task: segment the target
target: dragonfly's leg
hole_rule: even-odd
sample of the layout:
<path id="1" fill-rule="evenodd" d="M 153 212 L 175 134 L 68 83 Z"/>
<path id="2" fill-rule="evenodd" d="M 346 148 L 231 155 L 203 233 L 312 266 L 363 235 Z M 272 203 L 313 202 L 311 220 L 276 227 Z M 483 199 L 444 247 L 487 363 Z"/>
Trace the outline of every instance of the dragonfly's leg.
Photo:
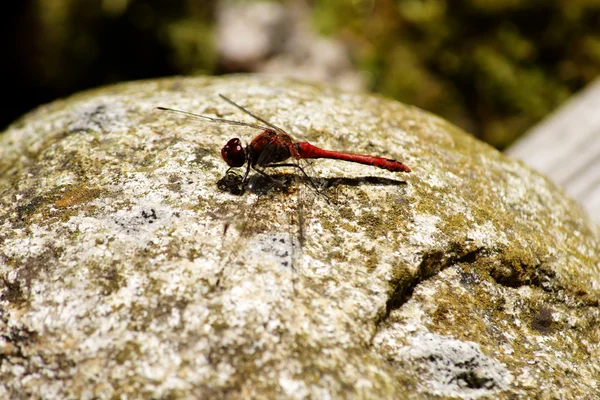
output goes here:
<path id="1" fill-rule="evenodd" d="M 226 170 L 226 174 L 224 175 L 229 175 L 229 174 L 233 175 L 240 176 L 237 172 L 237 171 L 234 170 L 234 167 L 230 167 Z"/>
<path id="2" fill-rule="evenodd" d="M 293 163 L 278 163 L 276 164 L 269 164 L 264 166 L 266 167 L 270 167 L 274 168 L 281 167 L 294 167 L 299 169 L 310 182 L 314 185 L 311 179 L 301 166 L 298 165 Z"/>
<path id="3" fill-rule="evenodd" d="M 269 175 L 269 174 L 260 169 L 255 166 L 252 166 L 253 169 L 260 174 L 266 178 L 270 181 L 272 185 L 275 185 L 281 189 L 283 189 L 286 187 L 283 183 Z"/>
<path id="4" fill-rule="evenodd" d="M 275 179 L 268 174 L 262 170 L 254 166 L 253 168 L 254 170 L 272 181 L 275 181 Z"/>
<path id="5" fill-rule="evenodd" d="M 244 189 L 247 179 L 250 169 L 250 163 L 248 160 L 247 165 L 246 171 L 245 173 L 242 180 L 242 190 Z"/>
<path id="6" fill-rule="evenodd" d="M 324 196 L 327 200 L 330 200 L 328 196 L 319 189 L 319 188 L 313 180 L 305 171 L 301 166 L 293 163 L 276 163 L 278 164 L 273 164 L 265 165 L 265 167 L 294 167 L 299 169 L 310 183 L 313 188 L 320 194 Z"/>
<path id="7" fill-rule="evenodd" d="M 267 173 L 260 169 L 255 166 L 251 167 L 257 172 L 261 174 L 263 176 L 267 178 L 274 183 L 279 183 L 279 182 Z"/>

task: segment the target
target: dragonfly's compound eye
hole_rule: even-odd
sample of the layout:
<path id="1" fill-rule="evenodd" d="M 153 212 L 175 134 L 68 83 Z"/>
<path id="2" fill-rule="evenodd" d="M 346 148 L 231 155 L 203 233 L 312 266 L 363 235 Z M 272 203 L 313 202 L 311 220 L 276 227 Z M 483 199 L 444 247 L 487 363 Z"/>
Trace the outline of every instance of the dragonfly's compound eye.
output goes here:
<path id="1" fill-rule="evenodd" d="M 222 148 L 221 153 L 222 157 L 227 164 L 231 167 L 240 167 L 244 165 L 246 158 L 245 150 L 242 145 L 240 139 L 234 138 L 229 140 L 226 145 Z"/>

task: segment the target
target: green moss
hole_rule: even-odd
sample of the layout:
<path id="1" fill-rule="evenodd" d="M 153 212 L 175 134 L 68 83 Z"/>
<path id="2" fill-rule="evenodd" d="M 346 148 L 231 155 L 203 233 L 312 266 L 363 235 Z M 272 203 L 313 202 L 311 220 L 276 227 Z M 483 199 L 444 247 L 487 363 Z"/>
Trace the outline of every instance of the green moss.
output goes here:
<path id="1" fill-rule="evenodd" d="M 2 277 L 1 280 L 2 291 L 0 293 L 0 301 L 7 301 L 13 305 L 19 307 L 27 301 L 27 297 L 25 294 L 20 281 L 17 280 L 13 282 L 8 281 L 6 278 Z"/>
<path id="2" fill-rule="evenodd" d="M 94 265 L 88 265 L 88 268 L 93 272 L 92 281 L 101 288 L 102 295 L 107 296 L 119 290 L 126 283 L 125 279 L 119 269 L 119 265 L 115 263 L 101 268 L 100 264 Z"/>
<path id="3" fill-rule="evenodd" d="M 372 270 L 376 268 L 378 266 L 380 258 L 379 257 L 374 247 L 370 249 L 361 246 L 359 250 L 361 253 L 367 257 L 365 265 L 368 269 Z"/>
<path id="4" fill-rule="evenodd" d="M 142 353 L 141 346 L 139 343 L 132 341 L 127 341 L 123 348 L 119 349 L 119 350 L 115 356 L 115 361 L 121 365 L 128 361 L 132 361 L 132 362 L 136 360 L 140 357 Z"/>

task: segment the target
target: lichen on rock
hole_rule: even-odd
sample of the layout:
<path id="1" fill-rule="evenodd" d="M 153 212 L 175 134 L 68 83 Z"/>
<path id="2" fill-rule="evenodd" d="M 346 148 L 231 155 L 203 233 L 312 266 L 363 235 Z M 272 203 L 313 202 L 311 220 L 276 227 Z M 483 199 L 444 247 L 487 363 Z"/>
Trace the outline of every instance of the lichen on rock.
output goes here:
<path id="1" fill-rule="evenodd" d="M 85 398 L 275 398 L 385 398 L 443 396 L 464 398 L 563 397 L 600 396 L 599 336 L 600 250 L 598 227 L 590 222 L 577 204 L 545 178 L 429 113 L 376 96 L 350 93 L 293 81 L 251 76 L 179 78 L 127 83 L 86 92 L 40 107 L 13 124 L 0 138 L 0 397 Z M 414 172 L 406 174 L 332 160 L 314 160 L 310 172 L 322 193 L 316 192 L 294 168 L 268 171 L 279 185 L 255 175 L 250 180 L 257 190 L 236 196 L 218 184 L 228 170 L 218 151 L 233 135 L 249 142 L 257 132 L 249 128 L 215 124 L 157 110 L 158 105 L 250 123 L 250 118 L 219 99 L 220 92 L 289 132 L 294 138 L 327 148 L 379 155 L 404 161 Z"/>

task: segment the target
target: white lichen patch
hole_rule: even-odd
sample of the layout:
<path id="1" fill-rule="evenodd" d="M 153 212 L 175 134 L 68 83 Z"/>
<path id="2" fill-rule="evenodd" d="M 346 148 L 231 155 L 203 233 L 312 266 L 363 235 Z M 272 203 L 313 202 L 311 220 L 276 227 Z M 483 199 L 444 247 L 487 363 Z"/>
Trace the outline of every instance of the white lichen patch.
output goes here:
<path id="1" fill-rule="evenodd" d="M 475 342 L 462 342 L 454 339 L 433 334 L 415 335 L 409 339 L 409 345 L 402 348 L 396 356 L 405 363 L 422 363 L 422 367 L 426 372 L 420 384 L 426 387 L 429 392 L 438 395 L 465 398 L 463 399 L 478 398 L 484 395 L 489 396 L 506 389 L 513 379 L 506 366 L 494 359 L 484 354 Z"/>

